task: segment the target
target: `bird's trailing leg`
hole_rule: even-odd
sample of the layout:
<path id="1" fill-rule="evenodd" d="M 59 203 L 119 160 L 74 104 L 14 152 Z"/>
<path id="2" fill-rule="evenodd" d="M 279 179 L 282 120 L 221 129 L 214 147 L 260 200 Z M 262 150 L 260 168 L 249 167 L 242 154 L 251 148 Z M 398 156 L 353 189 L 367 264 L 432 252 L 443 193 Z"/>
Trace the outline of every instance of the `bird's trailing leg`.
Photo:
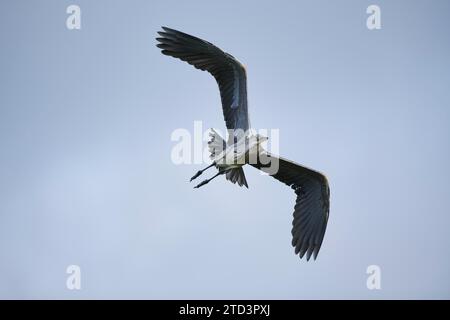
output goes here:
<path id="1" fill-rule="evenodd" d="M 191 182 L 198 177 L 206 170 L 211 167 L 215 165 L 215 162 L 212 163 L 212 164 L 207 167 L 203 169 L 198 171 L 190 180 L 190 182 Z"/>
<path id="2" fill-rule="evenodd" d="M 223 174 L 227 172 L 225 171 L 219 171 L 218 173 L 209 179 L 207 179 L 201 182 L 201 183 L 194 187 L 195 188 L 199 188 L 204 185 L 205 185 L 218 176 Z"/>

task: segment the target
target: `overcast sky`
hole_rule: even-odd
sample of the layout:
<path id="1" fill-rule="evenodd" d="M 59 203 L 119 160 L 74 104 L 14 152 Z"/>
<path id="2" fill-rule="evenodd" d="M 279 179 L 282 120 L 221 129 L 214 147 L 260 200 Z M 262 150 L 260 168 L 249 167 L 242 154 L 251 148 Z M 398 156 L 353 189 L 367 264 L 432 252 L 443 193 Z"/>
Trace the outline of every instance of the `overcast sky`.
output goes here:
<path id="1" fill-rule="evenodd" d="M 450 26 L 448 1 L 189 1 L 2 1 L 0 5 L 0 216 L 0 298 L 213 298 L 290 299 L 327 298 L 450 298 L 449 224 L 450 136 Z M 247 68 L 250 117 L 253 128 L 280 129 L 280 155 L 327 174 L 331 190 L 330 220 L 317 261 L 300 260 L 291 246 L 291 225 L 295 196 L 291 189 L 251 168 L 245 168 L 249 189 L 241 189 L 220 177 L 201 189 L 192 189 L 189 179 L 203 164 L 175 165 L 171 160 L 171 133 L 180 127 L 192 131 L 195 119 L 203 122 L 204 128 L 225 128 L 215 79 L 180 61 L 161 55 L 154 39 L 162 24 L 207 39 L 238 58 Z M 66 7 L 76 3 L 81 9 L 81 30 L 68 30 Z M 376 3 L 381 9 L 381 30 L 368 30 L 366 7 Z M 72 264 L 81 268 L 81 290 L 68 290 L 66 268 Z M 366 269 L 371 264 L 381 268 L 381 290 L 368 290 Z"/>

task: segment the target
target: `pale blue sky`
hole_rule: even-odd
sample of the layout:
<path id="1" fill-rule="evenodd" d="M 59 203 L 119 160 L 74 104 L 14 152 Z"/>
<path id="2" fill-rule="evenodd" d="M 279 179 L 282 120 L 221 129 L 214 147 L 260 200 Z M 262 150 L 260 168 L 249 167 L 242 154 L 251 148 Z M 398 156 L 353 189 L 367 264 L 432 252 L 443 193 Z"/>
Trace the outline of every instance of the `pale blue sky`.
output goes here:
<path id="1" fill-rule="evenodd" d="M 450 26 L 448 1 L 121 1 L 42 1 L 1 1 L 0 8 L 0 282 L 0 298 L 239 298 L 294 299 L 321 298 L 450 298 L 449 224 L 450 102 Z M 234 55 L 247 66 L 250 113 L 254 128 L 280 128 L 281 155 L 328 174 L 332 196 L 329 225 L 317 262 L 305 262 L 293 253 L 290 230 L 295 196 L 290 189 L 250 168 L 245 168 L 250 190 L 241 189 L 220 178 L 196 191 L 188 181 L 201 165 L 174 165 L 170 160 L 172 130 L 179 128 L 193 129 L 194 120 L 202 120 L 206 127 L 224 128 L 217 87 L 212 77 L 174 59 L 161 55 L 153 40 L 162 24 L 206 39 Z M 67 5 L 78 4 L 82 11 L 82 30 L 70 32 L 65 25 Z M 81 266 L 82 291 L 66 290 L 66 266 L 73 264 Z M 370 31 L 366 28 L 366 7 L 378 3 L 382 12 L 382 30 Z M 381 291 L 371 291 L 366 288 L 366 268 L 373 263 L 382 269 Z"/>

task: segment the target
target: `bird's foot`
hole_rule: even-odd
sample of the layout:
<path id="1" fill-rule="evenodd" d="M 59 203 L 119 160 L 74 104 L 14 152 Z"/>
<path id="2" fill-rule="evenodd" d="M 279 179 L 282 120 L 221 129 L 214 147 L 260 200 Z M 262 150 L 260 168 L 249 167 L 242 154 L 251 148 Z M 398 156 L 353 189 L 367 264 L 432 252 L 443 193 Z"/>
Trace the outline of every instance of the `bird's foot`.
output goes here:
<path id="1" fill-rule="evenodd" d="M 191 176 L 190 182 L 191 182 L 198 177 L 203 173 L 203 170 L 198 171 L 192 178 Z"/>
<path id="2" fill-rule="evenodd" d="M 200 183 L 193 188 L 199 188 L 204 185 L 208 183 L 210 180 L 211 179 L 206 179 L 208 180 L 205 180 Z"/>

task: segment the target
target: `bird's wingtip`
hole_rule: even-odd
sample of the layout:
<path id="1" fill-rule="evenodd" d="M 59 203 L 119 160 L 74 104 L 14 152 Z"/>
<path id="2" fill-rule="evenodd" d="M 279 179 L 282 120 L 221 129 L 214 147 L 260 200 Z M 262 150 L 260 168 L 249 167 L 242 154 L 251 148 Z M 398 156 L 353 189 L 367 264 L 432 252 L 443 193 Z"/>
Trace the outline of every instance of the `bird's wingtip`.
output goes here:
<path id="1" fill-rule="evenodd" d="M 171 29 L 165 26 L 161 26 L 161 30 L 159 30 L 156 32 L 160 35 L 164 35 L 162 34 L 166 33 L 170 32 Z"/>
<path id="2" fill-rule="evenodd" d="M 161 26 L 162 29 L 166 32 L 171 32 L 176 30 L 170 28 L 166 26 Z"/>

